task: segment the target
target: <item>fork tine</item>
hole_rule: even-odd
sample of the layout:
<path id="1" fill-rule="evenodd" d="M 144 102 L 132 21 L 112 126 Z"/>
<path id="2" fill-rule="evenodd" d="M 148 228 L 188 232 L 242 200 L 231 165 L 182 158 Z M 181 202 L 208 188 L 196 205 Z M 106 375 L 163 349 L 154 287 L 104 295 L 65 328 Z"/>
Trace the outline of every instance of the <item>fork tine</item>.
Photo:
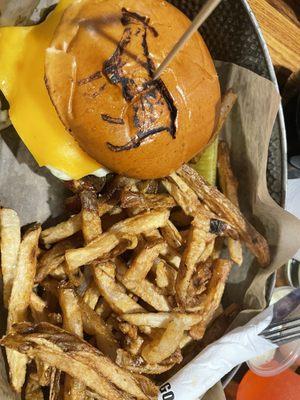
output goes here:
<path id="1" fill-rule="evenodd" d="M 284 336 L 270 341 L 278 345 L 282 345 L 296 340 L 300 339 L 300 332 L 297 332 L 296 334 Z M 270 340 L 269 338 L 267 339 Z"/>
<path id="2" fill-rule="evenodd" d="M 281 333 L 287 331 L 287 334 L 289 331 L 293 332 L 296 328 L 300 328 L 300 321 L 299 319 L 299 323 L 297 323 L 293 325 L 282 324 L 281 326 L 276 329 L 269 331 L 270 330 L 264 331 L 263 330 L 263 335 L 266 339 L 267 338 L 272 336 L 281 335 Z M 299 329 L 297 330 L 300 331 Z"/>
<path id="3" fill-rule="evenodd" d="M 291 324 L 292 326 L 294 322 L 297 323 L 299 322 L 300 324 L 300 317 L 295 317 L 297 318 L 288 319 L 283 321 L 272 323 L 266 328 L 261 332 L 262 334 L 267 333 L 273 331 L 278 328 L 281 329 L 281 327 L 289 326 Z"/>

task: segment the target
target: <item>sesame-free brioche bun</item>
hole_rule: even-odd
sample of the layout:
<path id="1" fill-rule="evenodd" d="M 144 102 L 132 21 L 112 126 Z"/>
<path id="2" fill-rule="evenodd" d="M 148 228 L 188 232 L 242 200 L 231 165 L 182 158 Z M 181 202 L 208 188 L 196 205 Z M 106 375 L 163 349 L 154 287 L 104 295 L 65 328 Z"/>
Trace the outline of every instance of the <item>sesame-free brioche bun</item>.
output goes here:
<path id="1" fill-rule="evenodd" d="M 72 3 L 66 10 L 57 28 L 51 44 L 46 53 L 45 78 L 50 96 L 59 116 L 66 127 L 86 152 L 105 167 L 122 175 L 143 179 L 163 177 L 174 171 L 202 150 L 210 140 L 218 119 L 220 100 L 220 88 L 217 74 L 209 52 L 200 34 L 196 32 L 162 74 L 159 80 L 153 81 L 153 73 L 189 26 L 190 20 L 176 8 L 163 0 L 83 0 Z"/>

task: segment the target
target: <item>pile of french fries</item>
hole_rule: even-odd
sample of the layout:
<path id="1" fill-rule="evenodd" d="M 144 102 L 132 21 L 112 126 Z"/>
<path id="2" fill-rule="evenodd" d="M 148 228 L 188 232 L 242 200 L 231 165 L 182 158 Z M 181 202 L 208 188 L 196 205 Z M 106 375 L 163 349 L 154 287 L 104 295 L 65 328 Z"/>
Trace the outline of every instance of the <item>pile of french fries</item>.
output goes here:
<path id="1" fill-rule="evenodd" d="M 74 194 L 65 202 L 70 217 L 55 226 L 45 229 L 37 224 L 30 227 L 21 237 L 20 222 L 15 211 L 3 207 L 0 211 L 1 245 L 1 264 L 4 287 L 4 305 L 8 309 L 7 334 L 0 342 L 6 349 L 11 385 L 19 394 L 25 384 L 24 395 L 26 400 L 45 399 L 157 399 L 156 377 L 181 363 L 184 350 L 194 341 L 204 340 L 207 344 L 206 330 L 220 314 L 220 304 L 226 281 L 233 263 L 241 265 L 243 261 L 242 242 L 246 245 L 262 266 L 268 265 L 270 256 L 266 240 L 248 223 L 239 210 L 236 181 L 232 172 L 226 143 L 220 141 L 218 165 L 219 182 L 223 194 L 215 187 L 210 186 L 189 165 L 183 165 L 178 171 L 163 179 L 142 181 L 116 176 L 103 179 L 89 177 L 67 184 Z"/>

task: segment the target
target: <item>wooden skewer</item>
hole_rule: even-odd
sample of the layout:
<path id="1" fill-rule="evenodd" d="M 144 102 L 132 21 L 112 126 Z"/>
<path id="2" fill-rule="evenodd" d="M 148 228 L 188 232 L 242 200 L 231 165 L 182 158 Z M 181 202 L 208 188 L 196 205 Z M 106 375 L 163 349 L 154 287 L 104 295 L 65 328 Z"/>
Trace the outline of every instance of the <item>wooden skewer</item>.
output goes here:
<path id="1" fill-rule="evenodd" d="M 176 55 L 182 48 L 190 38 L 206 20 L 219 4 L 223 0 L 208 0 L 203 6 L 193 21 L 191 25 L 174 46 L 173 48 L 161 64 L 157 69 L 154 74 L 154 79 L 158 79 L 164 70 L 170 63 Z"/>

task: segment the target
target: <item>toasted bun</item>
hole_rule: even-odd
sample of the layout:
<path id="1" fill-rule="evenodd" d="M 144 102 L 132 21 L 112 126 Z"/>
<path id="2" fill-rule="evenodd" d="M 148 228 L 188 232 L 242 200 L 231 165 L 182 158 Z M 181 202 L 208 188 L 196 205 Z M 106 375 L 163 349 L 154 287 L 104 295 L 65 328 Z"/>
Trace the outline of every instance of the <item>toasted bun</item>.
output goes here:
<path id="1" fill-rule="evenodd" d="M 107 168 L 120 174 L 143 179 L 166 176 L 188 161 L 205 147 L 212 135 L 218 118 L 220 95 L 219 81 L 210 55 L 200 34 L 196 33 L 163 73 L 160 80 L 152 81 L 153 72 L 160 64 L 176 42 L 190 25 L 190 21 L 177 9 L 164 0 L 83 0 L 74 2 L 65 12 L 46 55 L 46 83 L 53 103 L 63 123 L 87 153 Z"/>

